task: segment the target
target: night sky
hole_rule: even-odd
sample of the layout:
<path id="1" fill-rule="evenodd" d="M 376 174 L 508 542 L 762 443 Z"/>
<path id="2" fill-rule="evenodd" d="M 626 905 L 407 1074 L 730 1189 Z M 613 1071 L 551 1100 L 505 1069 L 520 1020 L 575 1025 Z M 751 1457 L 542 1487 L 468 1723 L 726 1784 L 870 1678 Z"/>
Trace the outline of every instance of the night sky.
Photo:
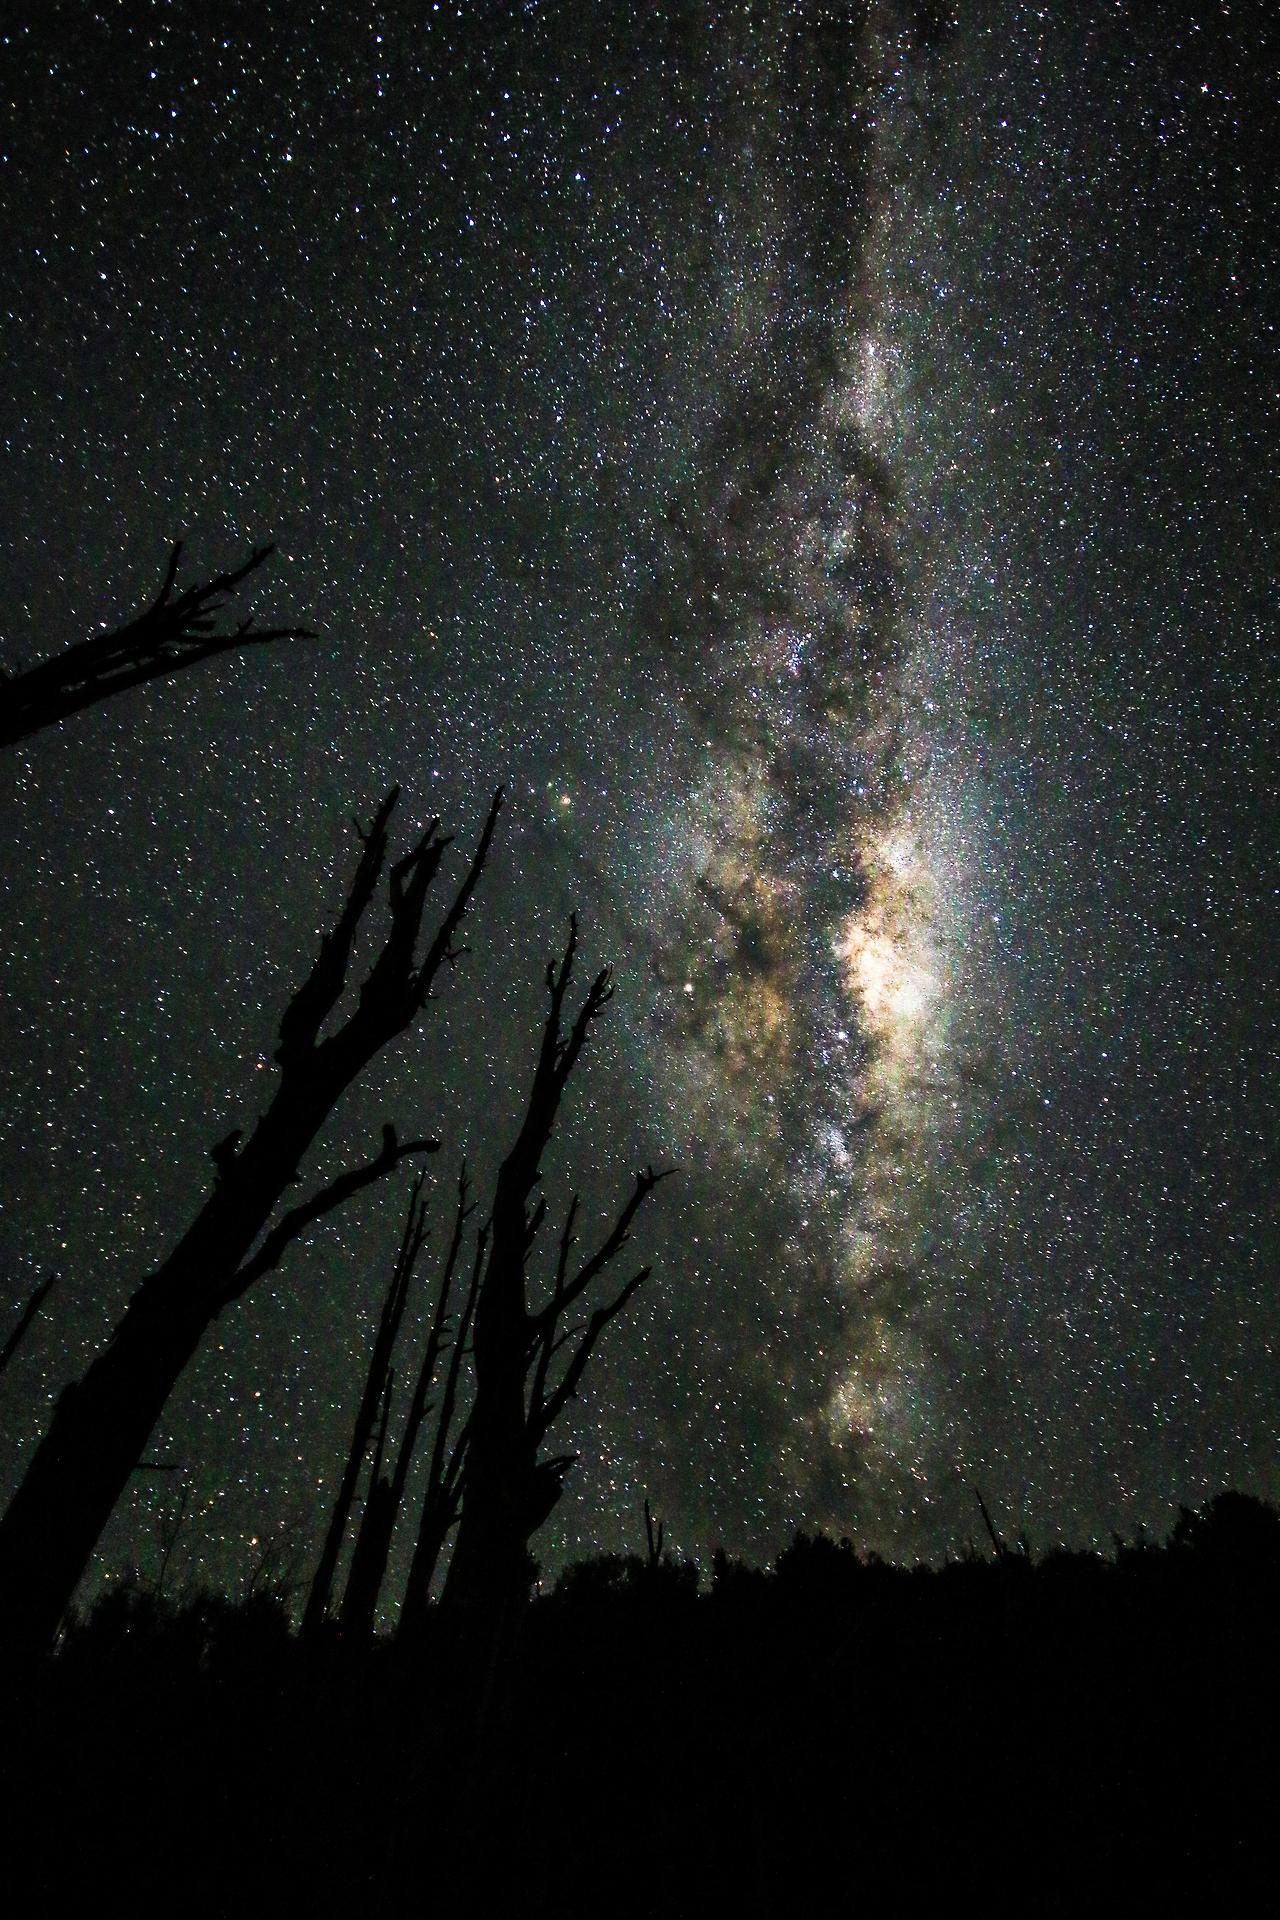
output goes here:
<path id="1" fill-rule="evenodd" d="M 619 994 L 571 1093 L 547 1194 L 603 1220 L 640 1163 L 677 1164 L 638 1233 L 657 1272 L 595 1359 L 573 1426 L 583 1459 L 538 1550 L 546 1561 L 639 1542 L 646 1493 L 681 1551 L 771 1555 L 801 1523 L 892 1553 L 942 1555 L 974 1532 L 976 1482 L 1011 1533 L 1083 1543 L 1230 1486 L 1280 1497 L 1276 1182 L 1280 1025 L 1275 542 L 1280 491 L 1275 31 L 1267 5 L 968 6 L 954 34 L 836 5 L 101 5 L 44 0 L 2 39 L 0 582 L 5 665 L 34 660 L 143 604 L 178 537 L 193 579 L 279 543 L 245 608 L 321 629 L 96 708 L 6 757 L 0 818 L 0 1285 L 9 1318 L 48 1269 L 61 1279 L 0 1400 L 11 1484 L 61 1385 L 81 1369 L 208 1186 L 210 1146 L 263 1105 L 278 1015 L 342 896 L 362 816 L 399 780 L 403 839 L 438 811 L 467 850 L 499 779 L 510 802 L 460 965 L 422 1027 L 351 1095 L 314 1157 L 315 1175 L 366 1156 L 383 1119 L 440 1135 L 437 1248 L 462 1154 L 484 1189 L 518 1115 L 542 1010 L 541 971 L 577 907 L 588 964 L 615 963 Z M 153 1443 L 188 1474 L 190 1566 L 234 1582 L 271 1540 L 311 1568 L 404 1210 L 400 1186 L 360 1197 L 216 1326 Z M 146 1563 L 175 1482 L 145 1475 L 103 1544 L 106 1564 Z"/>

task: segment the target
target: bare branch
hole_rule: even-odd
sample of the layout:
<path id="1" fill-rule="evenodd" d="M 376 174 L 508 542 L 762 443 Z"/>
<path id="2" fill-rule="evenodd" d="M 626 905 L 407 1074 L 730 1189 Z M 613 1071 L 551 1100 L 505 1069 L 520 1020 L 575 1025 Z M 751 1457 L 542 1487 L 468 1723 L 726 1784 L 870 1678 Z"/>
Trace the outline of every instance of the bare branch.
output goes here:
<path id="1" fill-rule="evenodd" d="M 575 1193 L 571 1199 L 560 1241 L 551 1300 L 541 1312 L 530 1317 L 531 1347 L 539 1349 L 529 1403 L 536 1408 L 543 1402 L 550 1361 L 563 1342 L 556 1335 L 556 1328 L 564 1307 L 567 1267 L 574 1241 L 573 1231 L 580 1205 L 579 1195 Z"/>
<path id="2" fill-rule="evenodd" d="M 618 1255 L 629 1242 L 632 1223 L 641 1206 L 658 1185 L 673 1174 L 676 1169 L 665 1169 L 658 1174 L 650 1167 L 636 1175 L 635 1187 L 608 1236 L 597 1251 L 570 1281 L 561 1285 L 558 1312 L 578 1299 L 592 1282 Z"/>
<path id="3" fill-rule="evenodd" d="M 374 893 L 386 858 L 389 820 L 399 798 L 399 787 L 392 787 L 384 798 L 367 833 L 354 824 L 362 845 L 356 871 L 342 910 L 333 928 L 322 937 L 320 952 L 308 976 L 290 1002 L 281 1021 L 275 1058 L 286 1068 L 315 1048 L 321 1026 L 339 1001 L 344 987 L 356 931 Z"/>
<path id="4" fill-rule="evenodd" d="M 545 1219 L 547 1208 L 546 1196 L 540 1196 L 525 1225 L 524 1232 L 524 1243 L 526 1252 L 531 1249 Z"/>
<path id="5" fill-rule="evenodd" d="M 0 1353 L 0 1374 L 9 1365 L 55 1282 L 56 1274 L 50 1273 L 39 1282 L 28 1299 L 13 1330 Z"/>
<path id="6" fill-rule="evenodd" d="M 457 1479 L 465 1452 L 465 1426 L 446 1462 L 445 1456 L 456 1406 L 462 1361 L 467 1350 L 467 1342 L 474 1318 L 490 1228 L 486 1226 L 479 1231 L 471 1278 L 458 1325 L 456 1339 L 445 1381 L 440 1416 L 431 1463 L 431 1484 L 445 1487 Z"/>
<path id="7" fill-rule="evenodd" d="M 371 1633 L 394 1521 L 390 1484 L 381 1473 L 386 1444 L 395 1371 L 388 1365 L 383 1386 L 380 1417 L 366 1500 L 352 1555 L 341 1613 L 342 1624 L 349 1633 Z"/>
<path id="8" fill-rule="evenodd" d="M 5 710 L 0 725 L 0 745 L 11 745 L 83 709 L 156 678 L 170 676 L 226 652 L 287 639 L 315 639 L 312 629 L 296 626 L 257 628 L 251 616 L 227 632 L 217 632 L 217 619 L 232 593 L 276 551 L 271 545 L 255 549 L 246 563 L 178 594 L 175 589 L 182 544 L 173 547 L 159 591 L 145 611 L 119 629 L 89 637 L 29 669 L 5 677 Z"/>
<path id="9" fill-rule="evenodd" d="M 155 1585 L 157 1597 L 163 1599 L 173 1554 L 186 1517 L 190 1494 L 190 1481 L 184 1481 L 180 1487 L 176 1510 L 162 1517 L 157 1529 L 157 1536 L 159 1548 L 159 1568 Z"/>
<path id="10" fill-rule="evenodd" d="M 367 1061 L 422 1012 L 441 964 L 457 956 L 453 938 L 466 913 L 487 859 L 505 794 L 501 786 L 495 791 L 473 858 L 420 963 L 414 960 L 428 893 L 450 840 L 440 836 L 434 821 L 414 847 L 393 867 L 390 879 L 391 930 L 361 988 L 358 1005 L 343 1026 L 316 1050 L 342 1064 Z M 384 831 L 378 861 L 379 871 L 385 846 Z"/>
<path id="11" fill-rule="evenodd" d="M 370 1471 L 370 1491 L 376 1488 L 381 1474 L 382 1463 L 385 1452 L 394 1384 L 395 1371 L 393 1367 L 387 1366 L 383 1388 L 379 1424 L 373 1460 Z"/>
<path id="12" fill-rule="evenodd" d="M 362 1166 L 347 1171 L 306 1201 L 289 1210 L 267 1236 L 260 1249 L 232 1278 L 228 1285 L 228 1298 L 236 1298 L 252 1284 L 277 1265 L 288 1245 L 309 1226 L 342 1204 L 356 1193 L 393 1170 L 400 1160 L 413 1155 L 439 1151 L 440 1142 L 433 1139 L 416 1140 L 401 1145 L 397 1140 L 394 1127 L 387 1124 L 384 1128 L 382 1150 L 376 1158 Z"/>
<path id="13" fill-rule="evenodd" d="M 992 1544 L 996 1560 L 1004 1560 L 1008 1554 L 1008 1550 L 996 1528 L 980 1489 L 975 1487 L 973 1491 L 980 1510 L 984 1525 Z"/>
<path id="14" fill-rule="evenodd" d="M 612 1302 L 593 1313 L 585 1335 L 574 1354 L 560 1383 L 547 1399 L 541 1411 L 533 1410 L 532 1418 L 540 1440 L 562 1413 L 569 1399 L 576 1397 L 577 1388 L 594 1347 L 610 1321 L 627 1306 L 638 1289 L 652 1273 L 652 1265 L 645 1265 L 627 1282 Z"/>
<path id="15" fill-rule="evenodd" d="M 462 951 L 454 946 L 454 939 L 488 858 L 493 836 L 505 798 L 505 789 L 500 785 L 494 793 L 472 863 L 451 907 L 444 917 L 417 972 L 413 985 L 412 1012 L 418 1012 L 426 1002 L 439 967 L 446 960 L 455 960 Z"/>
<path id="16" fill-rule="evenodd" d="M 469 1412 L 460 1428 L 441 1479 L 445 1506 L 451 1516 L 450 1525 L 456 1520 L 458 1495 L 464 1473 L 473 1423 L 473 1412 Z"/>

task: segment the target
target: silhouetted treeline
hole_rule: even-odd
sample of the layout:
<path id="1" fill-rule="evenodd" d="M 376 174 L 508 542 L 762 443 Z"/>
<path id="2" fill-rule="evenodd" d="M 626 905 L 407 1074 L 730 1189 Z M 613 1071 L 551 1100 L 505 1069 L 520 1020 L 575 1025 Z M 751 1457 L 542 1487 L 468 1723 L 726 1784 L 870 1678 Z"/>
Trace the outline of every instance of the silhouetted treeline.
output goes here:
<path id="1" fill-rule="evenodd" d="M 604 1557 L 572 1568 L 525 1609 L 480 1698 L 473 1683 L 477 1647 L 493 1645 L 460 1610 L 432 1607 L 426 1633 L 370 1642 L 364 1635 L 295 1636 L 283 1596 L 260 1590 L 238 1605 L 205 1595 L 163 1598 L 140 1580 L 123 1581 L 69 1628 L 56 1658 L 31 1673 L 4 1726 L 9 1888 L 28 1900 L 127 1893 L 130 1905 L 179 1901 L 185 1913 L 517 1910 L 532 1915 L 768 1914 L 922 1910 L 976 1897 L 994 1911 L 1144 1910 L 1237 1912 L 1274 1878 L 1276 1640 L 1280 1611 L 1280 1515 L 1256 1501 L 1228 1493 L 1180 1520 L 1168 1544 L 1118 1543 L 1114 1553 L 975 1553 L 938 1569 L 894 1567 L 828 1538 L 799 1536 L 767 1572 L 718 1555 L 706 1581 L 650 1538 L 645 1555 Z"/>

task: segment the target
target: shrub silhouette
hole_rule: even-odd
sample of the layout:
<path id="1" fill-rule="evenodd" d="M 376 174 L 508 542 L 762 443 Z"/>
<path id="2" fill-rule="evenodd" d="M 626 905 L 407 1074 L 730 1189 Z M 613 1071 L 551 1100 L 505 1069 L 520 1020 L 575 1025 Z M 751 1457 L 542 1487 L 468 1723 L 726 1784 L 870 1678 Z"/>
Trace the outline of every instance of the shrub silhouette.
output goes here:
<path id="1" fill-rule="evenodd" d="M 1280 1513 L 1260 1500 L 1229 1489 L 1213 1497 L 1203 1508 L 1194 1511 L 1182 1506 L 1170 1541 L 1174 1549 L 1224 1568 L 1257 1577 L 1280 1578 Z"/>
<path id="2" fill-rule="evenodd" d="M 698 1593 L 694 1568 L 638 1554 L 608 1554 L 569 1569 L 525 1611 L 518 1658 L 501 1664 L 483 1723 L 476 1722 L 469 1624 L 433 1607 L 423 1638 L 377 1642 L 290 1637 L 280 1600 L 160 1595 L 135 1578 L 69 1623 L 58 1657 L 18 1675 L 1 1733 L 11 1829 L 6 1891 L 83 1896 L 118 1878 L 146 1900 L 181 1891 L 188 1910 L 211 1915 L 254 1905 L 324 1915 L 434 1901 L 448 1910 L 477 1911 L 477 1887 L 534 1914 L 635 1916 L 837 1910 L 849 1897 L 849 1860 L 861 1902 L 892 1911 L 992 1894 L 995 1867 L 1033 1911 L 1072 1912 L 1081 1904 L 1245 1911 L 1249 1885 L 1272 1871 L 1276 1612 L 1268 1600 L 1279 1516 L 1247 1497 L 1221 1496 L 1179 1519 L 1168 1542 L 1110 1558 L 1091 1552 L 959 1559 L 939 1569 L 892 1567 L 823 1535 L 797 1535 L 766 1572 L 718 1552 L 710 1592 Z M 638 1830 L 662 1868 L 635 1865 Z"/>

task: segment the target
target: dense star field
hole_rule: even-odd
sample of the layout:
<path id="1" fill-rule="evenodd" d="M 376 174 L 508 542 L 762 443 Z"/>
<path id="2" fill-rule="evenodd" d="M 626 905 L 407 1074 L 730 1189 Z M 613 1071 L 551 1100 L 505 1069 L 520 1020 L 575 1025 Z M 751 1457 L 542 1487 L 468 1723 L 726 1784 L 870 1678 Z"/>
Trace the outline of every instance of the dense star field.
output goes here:
<path id="1" fill-rule="evenodd" d="M 6 755 L 0 835 L 0 1278 L 9 1321 L 42 1272 L 61 1277 L 2 1394 L 10 1485 L 49 1413 L 208 1187 L 210 1147 L 261 1106 L 280 1012 L 342 897 L 361 819 L 398 780 L 402 841 L 438 812 L 468 850 L 499 780 L 510 801 L 459 964 L 422 1027 L 346 1102 L 315 1166 L 362 1158 L 384 1119 L 440 1135 L 438 1247 L 463 1153 L 484 1190 L 518 1115 L 542 1009 L 542 970 L 577 907 L 589 962 L 614 962 L 619 994 L 572 1094 L 549 1200 L 604 1217 L 641 1163 L 676 1164 L 638 1235 L 656 1274 L 602 1348 L 574 1417 L 581 1462 L 540 1548 L 547 1562 L 634 1542 L 646 1493 L 683 1551 L 771 1554 L 799 1523 L 894 1553 L 940 1555 L 974 1531 L 973 1487 L 1033 1542 L 1098 1539 L 1229 1486 L 1280 1497 L 1276 1154 L 1280 1026 L 1277 762 L 1277 180 L 1263 151 L 1277 102 L 1277 34 L 1264 4 L 1041 8 L 1003 0 L 942 13 L 818 4 L 323 6 L 70 5 L 33 6 L 3 37 L 0 579 L 6 668 L 122 619 L 152 595 L 174 538 L 194 579 L 279 543 L 244 607 L 321 630 L 104 705 Z M 153 1442 L 189 1483 L 188 1552 L 209 1578 L 236 1581 L 269 1542 L 311 1564 L 403 1211 L 400 1190 L 365 1194 L 220 1322 Z M 146 1474 L 103 1545 L 105 1565 L 146 1558 L 174 1483 Z"/>

